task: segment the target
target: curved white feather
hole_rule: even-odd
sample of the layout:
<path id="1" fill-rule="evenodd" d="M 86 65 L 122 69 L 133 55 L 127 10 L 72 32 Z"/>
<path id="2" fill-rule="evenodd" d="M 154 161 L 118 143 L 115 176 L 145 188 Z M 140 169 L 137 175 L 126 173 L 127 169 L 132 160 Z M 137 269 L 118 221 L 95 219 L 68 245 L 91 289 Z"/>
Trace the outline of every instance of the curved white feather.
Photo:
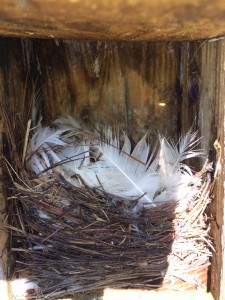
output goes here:
<path id="1" fill-rule="evenodd" d="M 52 147 L 57 146 L 64 146 L 67 144 L 61 139 L 61 135 L 67 130 L 65 129 L 56 130 L 49 128 L 51 127 L 43 127 L 40 125 L 36 130 L 36 131 L 31 138 L 28 145 L 27 157 L 26 164 L 29 170 L 33 171 L 36 174 L 42 173 L 43 171 L 51 166 L 51 162 L 50 160 L 49 153 L 52 152 Z"/>
<path id="2" fill-rule="evenodd" d="M 62 146 L 63 146 L 67 144 L 60 138 L 63 133 L 68 130 L 66 128 L 57 130 L 52 129 L 49 127 L 41 127 L 41 125 L 33 135 L 30 141 L 30 150 L 31 150 L 33 154 L 37 149 L 45 144 L 61 145 Z"/>
<path id="3" fill-rule="evenodd" d="M 125 198 L 138 198 L 144 196 L 147 201 L 152 202 L 153 191 L 159 187 L 159 177 L 156 172 L 151 172 L 151 170 L 146 168 L 146 165 L 149 153 L 149 148 L 144 137 L 137 145 L 134 149 L 132 153 L 126 153 L 123 149 L 130 150 L 130 146 L 126 137 L 124 148 L 123 146 L 121 151 L 118 147 L 119 142 L 115 138 L 108 142 L 102 142 L 97 146 L 102 153 L 100 161 L 96 163 L 95 167 L 87 167 L 95 173 L 98 180 L 98 186 L 100 181 L 100 183 L 106 192 Z M 144 158 L 144 161 L 140 160 Z"/>
<path id="4" fill-rule="evenodd" d="M 198 132 L 192 133 L 190 129 L 186 134 L 180 137 L 178 144 L 174 144 L 173 142 L 170 142 L 164 138 L 160 138 L 160 162 L 159 162 L 162 172 L 167 176 L 172 176 L 172 174 L 182 167 L 185 171 L 191 173 L 190 168 L 186 165 L 181 163 L 186 159 L 202 156 L 204 153 L 204 151 L 200 149 L 196 150 L 195 147 L 199 144 L 200 140 L 197 136 Z"/>

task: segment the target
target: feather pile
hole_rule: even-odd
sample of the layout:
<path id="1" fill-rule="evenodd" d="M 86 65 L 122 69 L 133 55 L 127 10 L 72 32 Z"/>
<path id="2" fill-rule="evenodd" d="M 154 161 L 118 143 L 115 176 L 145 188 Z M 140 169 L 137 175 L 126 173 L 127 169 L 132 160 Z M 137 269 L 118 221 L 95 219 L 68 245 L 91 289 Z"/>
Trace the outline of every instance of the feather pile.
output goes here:
<path id="1" fill-rule="evenodd" d="M 79 297 L 100 295 L 105 287 L 124 288 L 142 288 L 146 289 L 161 288 L 164 279 L 166 289 L 173 283 L 173 288 L 180 289 L 206 286 L 207 270 L 212 247 L 209 236 L 209 227 L 205 211 L 210 199 L 211 180 L 208 165 L 199 173 L 195 173 L 186 163 L 187 159 L 197 158 L 204 155 L 203 151 L 198 149 L 200 141 L 197 133 L 190 130 L 180 138 L 176 144 L 159 135 L 157 145 L 151 148 L 146 134 L 134 147 L 125 133 L 120 134 L 108 128 L 101 133 L 91 132 L 82 129 L 76 120 L 71 117 L 60 117 L 50 126 L 43 126 L 41 120 L 33 125 L 21 159 L 19 152 L 17 161 L 23 161 L 22 172 L 17 171 L 13 184 L 9 192 L 9 225 L 13 235 L 11 251 L 16 253 L 15 271 L 34 283 L 35 289 L 27 298 L 32 299 L 49 299 L 59 299 L 66 296 L 74 296 Z M 10 142 L 17 139 L 10 135 Z"/>
<path id="2" fill-rule="evenodd" d="M 42 127 L 41 122 L 36 127 L 28 145 L 26 163 L 26 167 L 30 172 L 39 176 L 46 175 L 53 176 L 57 175 L 62 176 L 71 184 L 76 187 L 88 186 L 90 188 L 98 189 L 114 196 L 129 200 L 135 202 L 134 212 L 138 212 L 141 208 L 148 208 L 156 206 L 163 202 L 173 201 L 182 202 L 184 198 L 187 204 L 193 196 L 201 182 L 199 177 L 194 177 L 192 170 L 183 162 L 190 158 L 202 156 L 204 151 L 196 149 L 200 141 L 197 137 L 197 132 L 192 133 L 190 129 L 185 135 L 180 137 L 178 144 L 171 143 L 163 137 L 159 137 L 158 150 L 155 146 L 152 151 L 144 136 L 132 150 L 130 141 L 126 134 L 122 135 L 123 142 L 118 134 L 114 135 L 111 129 L 106 130 L 102 135 L 96 135 L 81 130 L 78 124 L 71 116 L 67 118 L 58 118 L 55 122 L 54 127 Z"/>

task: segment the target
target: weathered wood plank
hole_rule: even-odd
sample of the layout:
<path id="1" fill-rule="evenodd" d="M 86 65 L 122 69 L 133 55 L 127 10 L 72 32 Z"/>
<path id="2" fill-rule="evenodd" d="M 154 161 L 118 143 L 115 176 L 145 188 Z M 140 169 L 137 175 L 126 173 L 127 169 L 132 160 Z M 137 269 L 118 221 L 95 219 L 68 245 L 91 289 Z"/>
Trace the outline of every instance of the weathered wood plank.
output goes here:
<path id="1" fill-rule="evenodd" d="M 34 52 L 38 59 L 41 66 L 43 91 L 46 98 L 46 109 L 48 116 L 54 117 L 61 114 L 70 113 L 92 123 L 109 124 L 116 124 L 130 133 L 134 139 L 137 134 L 139 139 L 149 129 L 152 136 L 159 130 L 169 135 L 176 134 L 177 119 L 176 106 L 176 89 L 177 73 L 179 66 L 179 47 L 169 44 L 123 43 L 59 42 L 57 54 L 51 57 L 56 45 L 50 41 L 48 45 L 44 41 L 38 45 L 34 40 Z M 171 127 L 167 126 L 167 119 L 171 119 Z M 43 54 L 43 49 L 46 45 L 49 49 Z M 49 102 L 47 98 L 55 100 Z M 166 106 L 159 106 L 162 102 Z M 64 56 L 67 60 L 61 60 Z"/>
<path id="2" fill-rule="evenodd" d="M 6 216 L 6 205 L 4 189 L 4 184 L 2 176 L 2 171 L 3 173 L 2 166 L 2 161 L 1 159 L 0 166 L 0 218 L 0 286 L 1 296 L 2 300 L 9 300 L 8 295 L 9 295 L 8 291 L 7 276 L 7 268 L 8 270 L 7 263 L 8 254 L 7 251 L 7 240 L 8 236 L 7 231 L 4 225 L 4 223 Z M 3 144 L 2 140 L 3 128 L 2 116 L 1 115 L 0 128 L 0 153 L 4 152 L 3 151 Z"/>
<path id="3" fill-rule="evenodd" d="M 26 121 L 28 117 L 32 92 L 32 82 L 37 81 L 36 90 L 41 90 L 44 96 L 43 106 L 46 120 L 52 119 L 59 115 L 72 114 L 88 124 L 116 124 L 127 131 L 134 139 L 138 139 L 149 130 L 150 136 L 156 136 L 158 131 L 162 132 L 169 136 L 177 136 L 177 101 L 179 90 L 177 86 L 177 75 L 179 70 L 180 48 L 177 44 L 163 43 L 133 43 L 61 41 L 41 40 L 2 39 L 2 45 L 0 49 L 1 60 L 0 65 L 2 80 L 2 96 L 7 102 L 9 114 L 16 114 Z"/>
<path id="4" fill-rule="evenodd" d="M 183 44 L 182 65 L 182 70 L 180 79 L 182 92 L 181 115 L 181 126 L 185 131 L 192 125 L 195 117 L 198 117 L 194 124 L 195 128 L 199 129 L 203 137 L 201 141 L 202 146 L 207 152 L 212 154 L 216 158 L 215 150 L 213 145 L 217 138 L 221 147 L 220 169 L 216 177 L 216 182 L 214 190 L 214 198 L 212 199 L 211 212 L 212 217 L 209 216 L 211 224 L 211 233 L 214 239 L 215 253 L 213 253 L 211 270 L 211 274 L 209 278 L 209 283 L 210 289 L 215 298 L 222 300 L 225 298 L 225 270 L 224 265 L 225 261 L 224 246 L 224 235 L 225 231 L 224 226 L 224 154 L 224 119 L 225 87 L 224 81 L 225 73 L 224 67 L 225 59 L 225 41 L 221 40 L 213 43 L 209 42 L 197 43 L 187 43 Z"/>
<path id="5" fill-rule="evenodd" d="M 225 173 L 224 154 L 224 131 L 225 113 L 224 115 L 225 107 L 225 84 L 224 80 L 225 76 L 225 40 L 223 40 L 216 46 L 216 74 L 215 97 L 213 100 L 212 107 L 214 103 L 215 109 L 215 116 L 214 114 L 215 126 L 211 128 L 211 132 L 216 131 L 219 148 L 217 151 L 217 156 L 219 160 L 218 171 L 217 179 L 215 189 L 215 198 L 213 202 L 212 209 L 212 232 L 214 236 L 215 243 L 216 249 L 216 255 L 214 255 L 212 260 L 211 277 L 211 288 L 212 292 L 215 296 L 215 299 L 219 299 L 221 300 L 225 299 L 225 227 L 225 206 L 224 179 Z"/>
<path id="6" fill-rule="evenodd" d="M 159 40 L 168 41 L 175 40 L 177 41 L 203 39 L 223 35 L 225 34 L 225 2 L 221 0 L 210 1 L 192 0 L 181 1 L 177 0 L 156 0 L 152 1 L 144 0 L 116 0 L 109 2 L 102 0 L 90 1 L 92 0 L 48 0 L 44 1 L 34 0 L 30 1 L 26 0 L 2 0 L 0 10 L 0 36 L 6 36 L 52 38 L 79 38 L 101 40 L 141 40 L 150 41 Z"/>

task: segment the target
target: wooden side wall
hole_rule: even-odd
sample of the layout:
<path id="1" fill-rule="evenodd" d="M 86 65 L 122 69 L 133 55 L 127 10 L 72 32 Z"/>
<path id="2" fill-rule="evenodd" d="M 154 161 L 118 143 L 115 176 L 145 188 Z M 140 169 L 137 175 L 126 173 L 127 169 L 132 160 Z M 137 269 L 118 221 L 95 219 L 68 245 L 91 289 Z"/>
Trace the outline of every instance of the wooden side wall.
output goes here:
<path id="1" fill-rule="evenodd" d="M 219 165 L 215 166 L 217 171 L 211 206 L 211 212 L 208 217 L 211 225 L 211 231 L 214 241 L 215 252 L 213 254 L 209 280 L 209 289 L 213 294 L 215 299 L 225 300 L 225 253 L 224 249 L 225 235 L 224 221 L 225 217 L 224 192 L 224 117 L 225 91 L 225 40 L 214 42 L 192 43 L 185 43 L 184 50 L 182 54 L 182 63 L 181 82 L 183 82 L 183 93 L 181 109 L 181 124 L 185 131 L 197 115 L 197 127 L 200 131 L 203 137 L 201 142 L 202 148 L 207 150 L 211 158 L 217 159 Z M 216 140 L 220 148 L 216 152 L 213 145 Z M 197 94 L 197 85 L 200 91 Z"/>
<path id="2" fill-rule="evenodd" d="M 0 74 L 3 85 L 1 86 L 3 97 L 7 102 L 9 113 L 26 114 L 29 110 L 33 86 L 36 93 L 42 92 L 44 98 L 43 102 L 44 114 L 47 120 L 62 114 L 71 114 L 80 118 L 84 122 L 96 124 L 97 120 L 100 124 L 116 124 L 127 131 L 135 138 L 139 138 L 149 130 L 151 135 L 156 135 L 159 130 L 169 136 L 177 135 L 177 126 L 178 114 L 177 107 L 180 97 L 179 83 L 180 45 L 169 43 L 132 43 L 100 42 L 44 40 L 8 39 L 2 38 L 0 52 L 1 57 L 0 64 Z"/>

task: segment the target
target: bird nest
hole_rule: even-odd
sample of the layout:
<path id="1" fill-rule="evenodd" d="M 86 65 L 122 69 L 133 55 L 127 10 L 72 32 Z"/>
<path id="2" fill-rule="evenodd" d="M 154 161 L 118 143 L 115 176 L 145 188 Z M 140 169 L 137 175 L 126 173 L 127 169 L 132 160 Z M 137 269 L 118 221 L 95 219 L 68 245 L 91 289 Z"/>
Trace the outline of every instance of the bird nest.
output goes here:
<path id="1" fill-rule="evenodd" d="M 123 197 L 105 190 L 99 181 L 99 187 L 91 186 L 76 174 L 69 176 L 70 180 L 74 175 L 81 182 L 80 186 L 71 183 L 64 171 L 60 173 L 59 164 L 47 168 L 49 172 L 43 172 L 36 176 L 23 164 L 26 160 L 24 152 L 17 150 L 15 159 L 16 140 L 12 130 L 8 130 L 9 144 L 11 151 L 11 162 L 5 159 L 7 168 L 11 177 L 12 184 L 8 189 L 8 217 L 7 226 L 12 233 L 11 248 L 11 253 L 15 254 L 11 264 L 15 273 L 37 284 L 38 288 L 29 293 L 28 298 L 37 299 L 57 299 L 67 296 L 92 296 L 101 294 L 105 287 L 120 288 L 140 288 L 145 289 L 172 288 L 184 290 L 190 288 L 205 288 L 207 269 L 210 264 L 209 259 L 211 255 L 212 245 L 209 235 L 209 222 L 207 218 L 206 210 L 210 200 L 210 193 L 212 184 L 210 164 L 206 164 L 200 173 L 191 174 L 193 183 L 188 187 L 188 195 L 183 201 L 184 205 L 180 205 L 182 199 L 176 196 L 168 201 L 166 197 L 151 205 L 143 203 L 143 196 L 134 198 Z M 29 139 L 27 134 L 25 149 L 29 148 Z M 185 174 L 185 167 L 180 167 L 180 172 Z M 29 152 L 28 159 L 32 156 Z M 42 154 L 39 158 L 44 159 Z"/>

